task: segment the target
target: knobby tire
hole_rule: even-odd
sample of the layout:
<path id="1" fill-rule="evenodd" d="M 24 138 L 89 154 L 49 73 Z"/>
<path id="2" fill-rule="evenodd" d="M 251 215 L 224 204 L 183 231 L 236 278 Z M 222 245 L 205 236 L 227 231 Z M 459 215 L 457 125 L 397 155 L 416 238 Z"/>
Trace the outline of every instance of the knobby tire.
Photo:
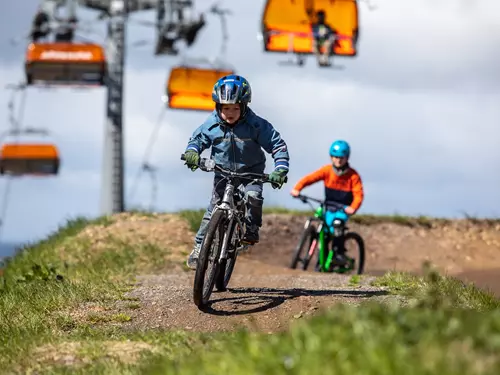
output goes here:
<path id="1" fill-rule="evenodd" d="M 218 259 L 220 255 L 224 232 L 224 222 L 225 218 L 224 211 L 220 210 L 215 210 L 212 215 L 208 225 L 207 231 L 202 243 L 198 260 L 197 265 L 193 288 L 193 298 L 194 302 L 198 308 L 204 307 L 207 303 L 212 292 L 219 268 Z M 218 231 L 219 237 L 219 242 L 213 258 L 214 258 L 214 265 L 211 270 L 209 279 L 207 281 L 209 285 L 204 285 L 205 274 L 207 270 L 207 266 L 212 248 L 212 244 Z"/>
<path id="2" fill-rule="evenodd" d="M 300 260 L 303 264 L 303 270 L 307 269 L 309 262 L 309 257 L 308 252 L 313 240 L 316 236 L 316 230 L 314 226 L 310 223 L 303 231 L 298 244 L 295 250 L 294 256 L 291 263 L 290 268 L 294 269 L 297 268 L 298 263 Z M 304 248 L 306 249 L 305 258 L 301 258 Z"/>
<path id="3" fill-rule="evenodd" d="M 362 274 L 364 270 L 365 256 L 365 247 L 363 238 L 357 233 L 355 232 L 347 232 L 344 236 L 344 245 L 347 240 L 351 239 L 357 242 L 359 253 L 359 260 L 356 272 L 358 274 Z"/>

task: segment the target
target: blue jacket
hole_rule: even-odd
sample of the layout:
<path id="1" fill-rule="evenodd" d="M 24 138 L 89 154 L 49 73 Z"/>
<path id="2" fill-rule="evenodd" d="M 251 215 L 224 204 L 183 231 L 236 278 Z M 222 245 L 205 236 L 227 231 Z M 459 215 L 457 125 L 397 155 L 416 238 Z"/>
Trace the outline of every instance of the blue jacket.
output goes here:
<path id="1" fill-rule="evenodd" d="M 211 114 L 202 125 L 195 130 L 189 140 L 186 150 L 193 150 L 200 153 L 211 146 L 211 156 L 217 164 L 237 172 L 245 172 L 264 173 L 266 160 L 263 150 L 272 155 L 274 160 L 275 170 L 284 170 L 288 172 L 289 166 L 289 155 L 286 144 L 279 133 L 268 121 L 257 115 L 249 107 L 244 117 L 237 122 L 234 127 L 226 126 L 215 110 Z"/>

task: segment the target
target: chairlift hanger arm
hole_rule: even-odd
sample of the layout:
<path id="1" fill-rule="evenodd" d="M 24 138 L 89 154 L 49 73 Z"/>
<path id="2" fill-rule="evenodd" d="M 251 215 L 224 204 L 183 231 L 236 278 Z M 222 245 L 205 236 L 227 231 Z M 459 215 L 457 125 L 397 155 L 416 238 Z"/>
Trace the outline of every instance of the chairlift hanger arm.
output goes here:
<path id="1" fill-rule="evenodd" d="M 218 58 L 216 60 L 224 61 L 226 55 L 227 49 L 227 45 L 229 38 L 227 23 L 226 14 L 232 14 L 232 11 L 229 9 L 224 9 L 220 8 L 218 2 L 210 8 L 209 12 L 216 15 L 220 17 L 221 26 L 222 38 L 221 46 Z"/>
<path id="2" fill-rule="evenodd" d="M 29 33 L 21 38 L 16 38 L 10 42 L 17 44 L 22 39 L 29 39 L 33 40 L 46 37 L 52 33 L 58 34 L 62 36 L 61 41 L 67 40 L 71 42 L 76 31 L 91 33 L 98 33 L 92 29 L 92 24 L 100 20 L 86 21 L 79 21 L 77 15 L 77 10 L 80 5 L 101 10 L 108 10 L 109 6 L 109 0 L 42 0 L 38 11 L 34 18 L 33 24 Z M 133 2 L 136 6 L 130 10 L 144 9 L 153 9 L 159 0 L 141 0 Z M 60 16 L 57 11 L 64 6 L 65 14 Z M 65 31 L 69 36 L 64 36 Z M 37 24 L 37 17 L 39 21 Z"/>
<path id="3" fill-rule="evenodd" d="M 40 37 L 45 37 L 57 28 L 65 24 L 68 20 L 61 20 L 58 14 L 58 9 L 69 2 L 73 2 L 75 0 L 42 0 L 38 11 L 34 17 L 33 23 L 30 35 L 34 41 Z M 76 9 L 74 8 L 74 4 L 70 4 L 69 10 L 70 14 L 74 11 L 73 17 L 76 17 Z M 37 32 L 41 33 L 35 37 Z"/>

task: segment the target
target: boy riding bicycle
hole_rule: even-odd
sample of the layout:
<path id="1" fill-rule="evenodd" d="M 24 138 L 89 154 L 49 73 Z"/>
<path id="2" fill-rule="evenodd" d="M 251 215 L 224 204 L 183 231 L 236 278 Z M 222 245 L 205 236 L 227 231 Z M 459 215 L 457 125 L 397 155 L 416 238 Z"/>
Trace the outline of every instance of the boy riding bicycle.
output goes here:
<path id="1" fill-rule="evenodd" d="M 202 125 L 195 130 L 189 140 L 185 153 L 186 164 L 192 171 L 196 170 L 200 159 L 200 154 L 206 149 L 211 147 L 211 155 L 217 164 L 237 172 L 263 173 L 265 169 L 266 158 L 262 149 L 273 156 L 275 168 L 269 177 L 269 181 L 281 188 L 289 169 L 289 155 L 285 141 L 269 122 L 256 114 L 248 106 L 252 97 L 250 83 L 240 75 L 229 75 L 221 78 L 215 83 L 212 94 L 212 99 L 216 103 L 215 109 Z M 245 197 L 247 208 L 246 231 L 243 241 L 251 246 L 259 241 L 259 229 L 262 225 L 263 188 L 262 183 L 256 183 L 251 181 L 241 181 L 245 188 Z M 212 197 L 204 215 L 195 238 L 195 245 L 187 261 L 188 268 L 195 269 L 201 246 L 213 208 L 217 202 L 221 200 L 225 187 L 225 182 L 217 172 L 214 177 Z"/>
<path id="2" fill-rule="evenodd" d="M 348 220 L 350 215 L 353 215 L 360 207 L 364 198 L 363 184 L 360 175 L 349 165 L 348 161 L 350 154 L 350 147 L 348 143 L 342 140 L 338 140 L 333 142 L 330 148 L 330 155 L 332 162 L 307 175 L 297 182 L 291 192 L 292 196 L 297 197 L 302 189 L 321 180 L 324 181 L 325 189 L 325 203 L 326 208 L 325 217 L 325 221 L 332 232 L 334 220 L 339 219 L 345 224 Z M 347 260 L 344 253 L 339 252 L 336 261 L 343 265 Z"/>

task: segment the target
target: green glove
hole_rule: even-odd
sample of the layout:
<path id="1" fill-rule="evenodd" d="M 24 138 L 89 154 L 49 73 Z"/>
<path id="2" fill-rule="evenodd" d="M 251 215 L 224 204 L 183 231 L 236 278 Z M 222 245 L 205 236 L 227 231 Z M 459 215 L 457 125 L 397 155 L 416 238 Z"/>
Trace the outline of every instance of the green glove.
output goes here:
<path id="1" fill-rule="evenodd" d="M 194 171 L 198 168 L 198 164 L 200 160 L 200 156 L 196 151 L 192 150 L 189 150 L 185 152 L 185 165 L 186 165 L 193 171 Z"/>
<path id="2" fill-rule="evenodd" d="M 273 189 L 280 188 L 281 188 L 283 184 L 287 181 L 286 174 L 287 176 L 287 170 L 281 169 L 272 172 L 269 176 L 269 180 L 272 184 Z"/>

